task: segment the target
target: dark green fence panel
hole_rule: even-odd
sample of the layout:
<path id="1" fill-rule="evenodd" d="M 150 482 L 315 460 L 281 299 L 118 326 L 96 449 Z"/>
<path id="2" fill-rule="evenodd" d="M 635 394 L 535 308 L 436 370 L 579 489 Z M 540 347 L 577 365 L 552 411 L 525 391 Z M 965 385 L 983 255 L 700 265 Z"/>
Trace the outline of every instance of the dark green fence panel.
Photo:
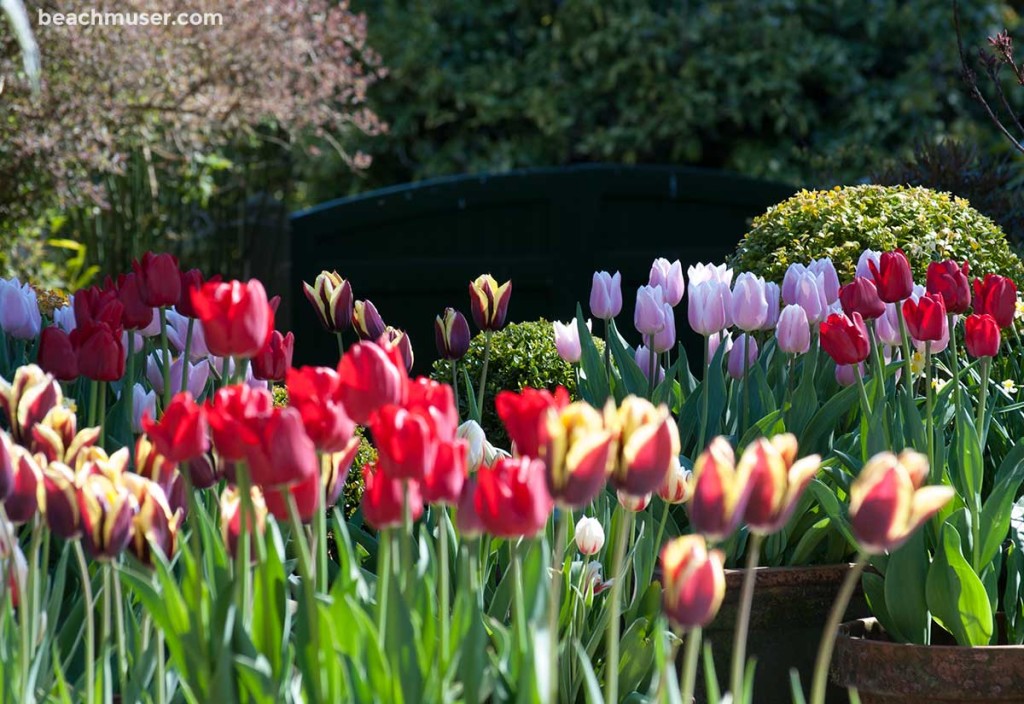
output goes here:
<path id="1" fill-rule="evenodd" d="M 577 300 L 586 304 L 593 270 L 622 271 L 624 286 L 623 330 L 629 330 L 636 288 L 645 282 L 651 261 L 659 256 L 682 260 L 684 266 L 700 261 L 720 261 L 731 253 L 753 217 L 794 192 L 790 187 L 721 172 L 681 167 L 582 165 L 558 168 L 518 170 L 498 175 L 461 176 L 398 186 L 327 203 L 292 216 L 292 320 L 298 344 L 296 363 L 326 363 L 337 357 L 334 339 L 322 332 L 300 289 L 302 281 L 312 281 L 319 271 L 332 268 L 351 280 L 356 297 L 372 299 L 387 323 L 409 330 L 420 373 L 434 357 L 433 318 L 447 305 L 468 313 L 468 281 L 488 271 L 500 280 L 513 279 L 509 320 L 566 319 L 573 315 Z M 678 311 L 680 324 L 685 321 L 685 301 Z"/>

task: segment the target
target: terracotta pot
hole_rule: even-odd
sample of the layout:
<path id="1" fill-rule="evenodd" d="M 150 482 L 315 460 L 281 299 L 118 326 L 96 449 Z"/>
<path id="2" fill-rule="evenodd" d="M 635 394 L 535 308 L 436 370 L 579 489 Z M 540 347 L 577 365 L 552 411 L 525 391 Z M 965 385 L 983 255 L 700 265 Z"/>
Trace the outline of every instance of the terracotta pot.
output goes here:
<path id="1" fill-rule="evenodd" d="M 875 702 L 911 704 L 929 702 L 956 703 L 983 702 L 1007 704 L 1012 702 L 1024 704 L 1024 646 L 989 646 L 973 648 L 957 646 L 947 634 L 936 627 L 933 631 L 933 645 L 923 646 L 891 642 L 875 618 L 865 618 L 840 625 L 830 672 L 833 682 L 846 687 L 856 687 L 863 704 Z"/>
<path id="2" fill-rule="evenodd" d="M 748 657 L 757 657 L 754 704 L 791 704 L 790 669 L 795 667 L 799 672 L 805 691 L 809 691 L 815 658 L 827 617 L 843 580 L 852 566 L 848 564 L 804 567 L 757 568 L 755 575 L 755 586 L 747 650 Z M 743 570 L 726 570 L 727 592 L 718 617 L 704 632 L 706 641 L 712 644 L 717 675 L 723 692 L 728 688 L 736 614 L 744 574 Z M 869 613 L 859 585 L 847 610 L 847 618 L 858 618 Z M 830 686 L 827 701 L 836 704 L 846 704 L 848 697 L 844 690 Z M 703 672 L 698 677 L 697 702 L 705 701 Z"/>

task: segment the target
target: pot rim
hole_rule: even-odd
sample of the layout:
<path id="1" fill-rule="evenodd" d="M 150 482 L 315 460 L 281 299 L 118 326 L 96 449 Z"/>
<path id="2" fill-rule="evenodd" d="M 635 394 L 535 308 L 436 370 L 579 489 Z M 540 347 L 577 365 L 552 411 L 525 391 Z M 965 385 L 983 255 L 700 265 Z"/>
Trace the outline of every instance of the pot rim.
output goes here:
<path id="1" fill-rule="evenodd" d="M 875 617 L 867 617 L 841 623 L 837 631 L 836 638 L 852 642 L 871 643 L 877 647 L 884 648 L 913 649 L 931 652 L 978 651 L 1013 654 L 1019 655 L 1024 649 L 1024 645 L 992 645 L 972 646 L 950 645 L 923 645 L 899 642 L 888 640 L 878 640 L 856 635 L 852 635 L 847 631 L 857 624 L 862 624 L 867 631 L 869 626 L 876 625 L 878 629 L 885 633 L 884 629 Z"/>

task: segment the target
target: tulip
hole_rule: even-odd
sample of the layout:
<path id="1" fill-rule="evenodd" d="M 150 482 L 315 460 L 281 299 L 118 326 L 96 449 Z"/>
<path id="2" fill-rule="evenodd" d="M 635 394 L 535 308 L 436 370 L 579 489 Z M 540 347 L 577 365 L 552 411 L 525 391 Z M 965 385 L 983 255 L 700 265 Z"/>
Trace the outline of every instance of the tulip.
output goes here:
<path id="1" fill-rule="evenodd" d="M 946 312 L 958 314 L 966 312 L 971 304 L 971 289 L 968 278 L 969 266 L 967 260 L 958 266 L 952 259 L 939 262 L 931 262 L 927 269 L 926 280 L 928 292 L 942 297 Z"/>
<path id="2" fill-rule="evenodd" d="M 117 298 L 122 306 L 122 313 L 120 325 L 129 330 L 143 329 L 152 324 L 154 317 L 154 308 L 143 301 L 139 287 L 138 276 L 133 273 L 119 275 L 116 287 Z"/>
<path id="3" fill-rule="evenodd" d="M 158 254 L 149 251 L 143 255 L 142 261 L 133 261 L 132 266 L 136 276 L 139 295 L 145 305 L 153 307 L 166 307 L 175 305 L 179 300 L 181 293 L 181 274 L 176 257 L 166 253 Z"/>
<path id="4" fill-rule="evenodd" d="M 713 281 L 724 283 L 726 287 L 730 287 L 733 279 L 733 271 L 725 264 L 716 265 L 710 264 L 698 263 L 697 265 L 688 267 L 688 279 L 690 288 L 700 283 L 708 281 Z"/>
<path id="5" fill-rule="evenodd" d="M 457 505 L 467 476 L 466 463 L 468 444 L 464 439 L 449 442 L 441 442 L 437 444 L 434 461 L 427 471 L 422 484 L 424 502 L 435 505 Z"/>
<path id="6" fill-rule="evenodd" d="M 472 316 L 478 328 L 485 331 L 491 331 L 499 329 L 504 325 L 512 289 L 512 282 L 508 281 L 501 285 L 489 274 L 480 276 L 469 284 L 469 290 Z"/>
<path id="7" fill-rule="evenodd" d="M 657 491 L 658 496 L 667 504 L 682 504 L 689 500 L 692 495 L 692 472 L 681 467 L 678 458 L 674 458 L 671 468 L 664 481 Z"/>
<path id="8" fill-rule="evenodd" d="M 79 373 L 86 378 L 97 381 L 117 381 L 123 376 L 125 365 L 125 354 L 122 338 L 122 329 L 114 328 L 104 322 L 92 322 L 78 325 L 69 338 L 76 352 Z"/>
<path id="9" fill-rule="evenodd" d="M 1001 340 L 1000 329 L 994 317 L 988 314 L 972 314 L 965 319 L 965 346 L 969 355 L 975 358 L 988 357 L 993 357 L 998 353 Z"/>
<path id="10" fill-rule="evenodd" d="M 179 384 L 174 380 L 180 380 L 182 375 L 182 367 L 187 364 L 188 369 L 187 380 L 188 390 L 194 397 L 199 398 L 204 393 L 210 374 L 210 366 L 209 361 L 205 359 L 195 364 L 185 361 L 183 355 L 172 359 L 168 376 L 171 381 L 172 389 L 177 389 Z M 150 384 L 157 394 L 163 394 L 164 390 L 163 367 L 163 350 L 157 349 L 146 359 L 146 377 Z"/>
<path id="11" fill-rule="evenodd" d="M 142 384 L 136 383 L 132 389 L 132 419 L 131 424 L 132 432 L 136 434 L 142 432 L 142 420 L 145 415 L 152 417 L 156 417 L 156 392 L 152 390 L 147 392 Z"/>
<path id="12" fill-rule="evenodd" d="M 607 479 L 610 456 L 613 445 L 613 436 L 605 429 L 602 414 L 585 402 L 575 402 L 558 411 L 550 407 L 543 422 L 546 442 L 540 449 L 540 454 L 545 463 L 545 476 L 549 493 L 562 508 L 577 509 L 590 503 L 603 488 Z"/>
<path id="13" fill-rule="evenodd" d="M 677 628 L 684 629 L 702 628 L 710 623 L 716 616 L 725 594 L 724 555 L 718 550 L 708 550 L 704 537 L 699 535 L 687 535 L 676 538 L 663 547 L 660 556 L 664 578 L 663 607 L 668 618 Z"/>
<path id="14" fill-rule="evenodd" d="M 79 508 L 82 518 L 84 544 L 88 553 L 97 561 L 108 561 L 120 554 L 127 546 L 133 536 L 133 520 L 138 510 L 138 504 L 135 498 L 122 482 L 103 473 L 85 471 L 78 492 Z"/>
<path id="15" fill-rule="evenodd" d="M 649 286 L 653 287 L 660 286 L 663 292 L 664 300 L 672 307 L 677 306 L 684 296 L 685 286 L 681 265 L 679 260 L 670 263 L 666 258 L 659 258 L 653 262 L 649 276 Z"/>
<path id="16" fill-rule="evenodd" d="M 360 437 L 354 436 L 342 450 L 328 455 L 322 467 L 321 477 L 327 509 L 331 508 L 337 504 L 343 492 L 351 466 L 360 448 Z"/>
<path id="17" fill-rule="evenodd" d="M 148 479 L 160 485 L 165 491 L 169 491 L 177 469 L 177 463 L 168 458 L 159 451 L 156 445 L 146 434 L 139 436 L 135 448 L 135 473 Z M 202 454 L 200 458 L 207 456 Z"/>
<path id="18" fill-rule="evenodd" d="M 202 490 L 212 487 L 220 478 L 213 453 L 209 451 L 203 455 L 191 459 L 183 465 L 182 469 L 183 473 L 187 473 L 193 488 Z"/>
<path id="19" fill-rule="evenodd" d="M 37 461 L 25 448 L 11 443 L 4 434 L 3 440 L 10 458 L 12 474 L 11 487 L 4 504 L 8 519 L 15 525 L 21 525 L 31 520 L 44 504 L 45 500 L 42 472 Z"/>
<path id="20" fill-rule="evenodd" d="M 476 476 L 471 474 L 464 483 L 460 495 L 456 511 L 456 526 L 462 539 L 467 540 L 474 540 L 484 533 L 485 528 L 475 508 L 475 498 L 477 491 L 477 485 Z"/>
<path id="21" fill-rule="evenodd" d="M 104 322 L 112 328 L 120 328 L 123 315 L 123 305 L 117 300 L 117 292 L 111 288 L 103 289 L 93 286 L 77 291 L 73 299 L 73 305 L 76 328 L 91 323 Z"/>
<path id="22" fill-rule="evenodd" d="M 788 354 L 798 355 L 806 353 L 810 346 L 810 329 L 806 313 L 800 305 L 790 304 L 783 309 L 776 327 L 776 339 L 779 350 Z"/>
<path id="23" fill-rule="evenodd" d="M 621 312 L 622 304 L 621 281 L 621 274 L 617 271 L 613 276 L 604 271 L 594 273 L 590 298 L 590 309 L 593 316 L 606 321 L 613 319 Z"/>
<path id="24" fill-rule="evenodd" d="M 565 361 L 571 364 L 578 363 L 582 355 L 581 344 L 577 327 L 575 320 L 568 323 L 562 323 L 556 320 L 553 324 L 554 338 L 557 354 Z"/>
<path id="25" fill-rule="evenodd" d="M 880 252 L 869 249 L 865 249 L 861 254 L 858 259 L 855 272 L 855 276 L 868 279 L 873 281 L 873 276 L 869 262 L 873 262 L 877 267 L 880 260 Z"/>
<path id="26" fill-rule="evenodd" d="M 362 511 L 367 523 L 378 530 L 400 526 L 403 522 L 403 503 L 407 502 L 413 521 L 418 520 L 424 509 L 423 500 L 417 483 L 393 478 L 380 471 L 376 464 L 368 464 L 363 467 L 364 489 L 362 501 Z"/>
<path id="27" fill-rule="evenodd" d="M 28 283 L 21 285 L 16 278 L 5 280 L 0 277 L 0 330 L 10 337 L 23 340 L 30 340 L 39 335 L 41 327 L 41 317 L 35 291 Z"/>
<path id="28" fill-rule="evenodd" d="M 758 329 L 765 330 L 773 330 L 776 326 L 780 316 L 781 294 L 781 289 L 779 285 L 773 282 L 767 282 L 765 285 L 766 300 L 768 305 L 767 314 L 764 324 Z"/>
<path id="29" fill-rule="evenodd" d="M 467 420 L 458 427 L 456 435 L 457 438 L 466 440 L 467 444 L 467 468 L 470 473 L 475 473 L 484 459 L 484 446 L 486 442 L 486 437 L 484 432 L 480 425 L 474 420 Z"/>
<path id="30" fill-rule="evenodd" d="M 935 341 L 941 340 L 943 336 L 943 329 L 948 327 L 946 323 L 946 310 L 943 302 L 944 298 L 938 294 L 924 294 L 918 301 L 908 299 L 902 303 L 903 313 L 909 333 L 912 339 L 920 342 Z"/>
<path id="31" fill-rule="evenodd" d="M 287 373 L 288 405 L 297 409 L 301 417 L 306 432 L 318 450 L 330 453 L 338 452 L 346 448 L 355 433 L 355 424 L 348 415 L 341 401 L 340 391 L 341 385 L 340 378 L 335 370 L 327 367 L 302 367 L 298 369 L 289 369 Z"/>
<path id="32" fill-rule="evenodd" d="M 362 301 L 356 300 L 354 304 L 352 321 L 355 331 L 361 340 L 375 341 L 385 332 L 386 326 L 375 305 L 369 300 Z"/>
<path id="33" fill-rule="evenodd" d="M 645 510 L 652 500 L 653 493 L 636 496 L 617 489 L 616 494 L 618 503 L 627 511 L 637 513 Z"/>
<path id="34" fill-rule="evenodd" d="M 992 315 L 1001 330 L 1009 327 L 1013 322 L 1016 309 L 1017 291 L 1015 283 L 1007 277 L 987 273 L 983 281 L 975 279 L 974 284 L 975 299 L 974 303 L 975 313 Z"/>
<path id="35" fill-rule="evenodd" d="M 540 448 L 545 439 L 541 436 L 542 424 L 546 421 L 548 409 L 560 410 L 569 404 L 568 392 L 562 387 L 558 387 L 554 394 L 544 389 L 535 389 L 527 387 L 519 393 L 508 391 L 499 392 L 495 400 L 496 411 L 513 443 L 513 448 L 517 456 L 539 458 Z"/>
<path id="36" fill-rule="evenodd" d="M 197 362 L 206 358 L 210 355 L 206 342 L 202 324 L 198 321 L 181 314 L 171 309 L 166 311 L 168 343 L 180 354 L 185 354 L 186 343 L 189 348 L 188 353 L 190 361 Z M 191 342 L 188 337 L 190 322 L 192 327 Z"/>
<path id="37" fill-rule="evenodd" d="M 274 487 L 299 483 L 318 473 L 318 467 L 315 445 L 306 433 L 300 413 L 294 408 L 273 408 L 269 415 L 255 418 L 251 423 L 250 429 L 258 438 L 256 443 L 247 447 L 245 456 L 253 483 L 263 488 L 265 493 L 272 491 Z"/>
<path id="38" fill-rule="evenodd" d="M 731 332 L 726 331 L 720 334 L 714 335 L 707 338 L 708 356 L 709 361 L 714 359 L 720 349 L 722 349 L 722 357 L 725 358 L 729 355 L 733 347 L 733 340 Z"/>
<path id="39" fill-rule="evenodd" d="M 793 302 L 803 308 L 810 324 L 816 324 L 822 321 L 828 314 L 828 304 L 825 292 L 823 276 L 807 270 L 794 280 L 793 287 Z"/>
<path id="40" fill-rule="evenodd" d="M 241 495 L 239 489 L 233 486 L 228 486 L 220 495 L 220 524 L 222 537 L 230 555 L 235 558 L 238 552 L 242 529 L 241 516 Z M 264 495 L 260 488 L 255 486 L 250 489 L 251 503 L 251 512 L 247 517 L 247 522 L 250 533 L 263 533 L 265 526 L 268 511 Z M 250 561 L 254 558 L 255 546 L 250 541 Z"/>
<path id="41" fill-rule="evenodd" d="M 77 467 L 80 455 L 96 445 L 100 432 L 100 427 L 87 428 L 77 431 L 76 417 L 74 412 L 62 406 L 55 406 L 40 423 L 32 427 L 31 440 L 26 448 L 36 457 L 42 456 L 39 462 L 62 462 L 71 467 Z"/>
<path id="42" fill-rule="evenodd" d="M 697 333 L 706 337 L 720 332 L 731 324 L 731 291 L 728 284 L 722 281 L 710 280 L 700 282 L 695 284 L 691 282 L 688 304 L 688 320 L 691 328 Z"/>
<path id="43" fill-rule="evenodd" d="M 808 270 L 806 265 L 799 263 L 793 263 L 788 266 L 784 276 L 781 291 L 783 302 L 788 305 L 797 304 L 797 283 L 804 275 Z M 822 279 L 822 292 L 824 289 L 823 277 Z"/>
<path id="44" fill-rule="evenodd" d="M 286 522 L 290 520 L 289 496 L 295 503 L 297 512 L 300 522 L 306 524 L 311 523 L 318 511 L 320 499 L 321 477 L 314 473 L 296 483 L 265 488 L 264 499 L 270 514 L 280 522 Z"/>
<path id="45" fill-rule="evenodd" d="M 815 260 L 808 265 L 807 269 L 813 273 L 821 275 L 823 279 L 824 289 L 826 300 L 829 305 L 833 305 L 838 300 L 839 294 L 840 284 L 835 267 L 831 259 L 826 257 Z"/>
<path id="46" fill-rule="evenodd" d="M 444 359 L 454 361 L 462 359 L 468 351 L 470 344 L 471 336 L 467 320 L 461 312 L 449 307 L 444 310 L 443 314 L 435 319 L 435 342 L 439 355 Z"/>
<path id="47" fill-rule="evenodd" d="M 947 486 L 921 486 L 928 473 L 927 459 L 918 452 L 905 451 L 898 456 L 890 452 L 884 452 L 874 456 L 865 464 L 850 487 L 850 522 L 852 531 L 861 549 L 870 554 L 879 554 L 896 549 L 906 541 L 914 531 L 954 497 L 954 488 Z"/>
<path id="48" fill-rule="evenodd" d="M 73 305 L 74 296 L 69 297 L 69 304 L 62 307 L 54 309 L 51 315 L 54 324 L 66 333 L 70 334 L 71 331 L 75 328 L 76 324 Z"/>
<path id="49" fill-rule="evenodd" d="M 72 381 L 78 377 L 78 364 L 76 355 L 69 336 L 57 326 L 50 326 L 42 330 L 39 343 L 38 358 L 38 364 L 45 371 L 62 381 Z"/>
<path id="50" fill-rule="evenodd" d="M 53 408 L 63 403 L 63 395 L 59 385 L 54 378 L 35 365 L 25 365 L 17 368 L 12 383 L 0 377 L 0 407 L 5 413 L 8 426 L 15 442 L 27 443 L 31 437 L 31 430 L 37 423 L 41 422 Z"/>
<path id="51" fill-rule="evenodd" d="M 848 365 L 857 364 L 865 360 L 869 356 L 870 346 L 867 330 L 859 313 L 854 312 L 852 318 L 839 314 L 832 314 L 819 327 L 820 342 L 823 349 L 837 364 Z"/>
<path id="52" fill-rule="evenodd" d="M 378 409 L 388 404 L 402 404 L 406 394 L 407 375 L 397 350 L 390 353 L 377 345 L 369 342 L 359 342 L 344 354 L 338 365 L 338 372 L 340 379 L 340 396 L 342 403 L 350 418 L 358 424 L 365 426 Z"/>
<path id="53" fill-rule="evenodd" d="M 744 377 L 747 369 L 757 364 L 759 353 L 757 340 L 745 332 L 734 341 L 728 355 L 727 365 L 729 375 L 734 379 L 738 380 Z"/>
<path id="54" fill-rule="evenodd" d="M 862 377 L 866 372 L 865 364 L 861 363 L 857 365 L 852 365 L 837 364 L 835 368 L 834 377 L 838 384 L 845 387 L 856 384 L 858 372 Z M 895 373 L 900 374 L 900 370 Z"/>
<path id="55" fill-rule="evenodd" d="M 5 574 L 11 600 L 12 608 L 19 609 L 22 585 L 27 585 L 28 573 L 28 564 L 23 552 L 17 542 L 10 544 L 6 541 L 0 541 L 0 564 L 7 565 L 2 574 Z M 46 622 L 46 613 L 44 611 L 40 615 L 44 630 Z M 1 529 L 6 535 L 10 534 L 11 527 L 7 525 Z"/>
<path id="56" fill-rule="evenodd" d="M 878 338 L 879 342 L 885 345 L 899 347 L 902 343 L 902 336 L 899 322 L 898 313 L 896 307 L 900 304 L 888 303 L 884 314 L 875 321 L 875 331 Z"/>
<path id="57" fill-rule="evenodd" d="M 192 301 L 192 296 L 193 292 L 201 288 L 205 282 L 202 272 L 196 268 L 191 270 L 180 272 L 180 293 L 179 298 L 175 306 L 177 313 L 187 318 L 197 318 L 198 316 Z M 220 275 L 215 275 L 208 280 L 212 282 L 221 280 Z"/>
<path id="58" fill-rule="evenodd" d="M 812 455 L 796 460 L 797 440 L 793 434 L 778 434 L 770 439 L 760 438 L 747 446 L 740 460 L 741 465 L 748 464 L 750 469 L 742 468 L 737 472 L 749 475 L 750 496 L 744 512 L 743 520 L 754 534 L 767 535 L 780 531 L 791 517 L 804 491 L 816 474 L 821 464 L 820 456 Z"/>
<path id="59" fill-rule="evenodd" d="M 404 408 L 393 405 L 388 405 L 381 409 L 371 425 L 373 436 L 379 455 L 380 471 L 392 479 L 423 481 L 427 471 L 433 464 L 437 450 L 437 441 L 433 434 L 429 423 L 422 415 L 410 412 Z"/>
<path id="60" fill-rule="evenodd" d="M 274 313 L 268 301 L 264 287 L 258 280 L 254 279 L 244 283 L 238 281 L 224 282 L 208 282 L 199 289 L 192 292 L 192 302 L 198 318 L 202 323 L 208 349 L 213 355 L 246 358 L 254 357 L 263 347 L 274 328 Z"/>
<path id="61" fill-rule="evenodd" d="M 737 277 L 732 291 L 731 302 L 731 318 L 735 326 L 748 332 L 760 329 L 765 323 L 768 317 L 768 304 L 764 279 L 749 272 L 744 272 Z"/>
<path id="62" fill-rule="evenodd" d="M 855 312 L 859 312 L 864 320 L 871 320 L 880 317 L 885 311 L 885 304 L 879 297 L 873 280 L 867 278 L 857 277 L 852 282 L 841 287 L 839 293 L 839 299 L 843 310 L 848 316 Z"/>
<path id="63" fill-rule="evenodd" d="M 656 407 L 645 399 L 630 395 L 625 398 L 617 410 L 610 403 L 605 410 L 605 425 L 618 438 L 617 453 L 613 456 L 611 480 L 615 487 L 633 496 L 640 496 L 656 491 L 662 484 L 680 452 L 680 441 L 676 424 L 665 405 Z"/>
<path id="64" fill-rule="evenodd" d="M 185 462 L 206 452 L 209 446 L 207 419 L 205 409 L 194 402 L 192 394 L 186 391 L 175 395 L 165 410 L 159 423 L 146 416 L 142 422 L 145 433 L 150 436 L 159 452 L 173 462 Z"/>
<path id="65" fill-rule="evenodd" d="M 15 476 L 15 462 L 13 444 L 8 434 L 0 428 L 0 502 L 3 502 L 13 489 Z"/>
<path id="66" fill-rule="evenodd" d="M 881 253 L 877 265 L 872 260 L 868 263 L 880 298 L 885 302 L 890 303 L 901 302 L 910 296 L 913 289 L 913 279 L 909 262 L 901 248 L 896 250 Z"/>
<path id="67" fill-rule="evenodd" d="M 645 345 L 638 345 L 634 353 L 634 361 L 643 373 L 645 378 L 650 379 L 650 375 L 651 365 L 654 365 L 656 384 L 661 383 L 665 376 L 665 371 L 663 367 L 657 363 L 657 354 L 652 355 L 651 351 Z"/>
<path id="68" fill-rule="evenodd" d="M 454 402 L 454 394 L 451 386 L 422 377 L 408 384 L 408 393 L 404 408 L 423 417 L 427 422 L 431 433 L 439 440 L 449 441 L 455 438 L 459 423 L 459 418 Z"/>
<path id="69" fill-rule="evenodd" d="M 663 329 L 667 323 L 664 304 L 663 291 L 660 286 L 641 286 L 637 293 L 634 317 L 634 324 L 637 331 L 646 339 Z"/>
<path id="70" fill-rule="evenodd" d="M 575 526 L 575 541 L 578 551 L 585 556 L 593 556 L 600 552 L 605 542 L 605 533 L 601 524 L 597 519 L 590 517 L 582 516 Z"/>
<path id="71" fill-rule="evenodd" d="M 39 504 L 43 510 L 48 526 L 53 533 L 64 540 L 70 540 L 80 536 L 82 528 L 81 515 L 78 502 L 78 488 L 74 472 L 66 465 L 60 462 L 50 462 L 41 471 L 42 484 L 45 500 Z"/>
<path id="72" fill-rule="evenodd" d="M 125 485 L 134 497 L 139 508 L 132 521 L 133 525 L 132 538 L 129 547 L 140 563 L 149 567 L 154 566 L 153 553 L 154 548 L 169 559 L 174 553 L 180 515 L 173 512 L 163 488 L 155 482 L 130 473 L 124 476 Z"/>
<path id="73" fill-rule="evenodd" d="M 269 381 L 284 381 L 287 372 L 291 367 L 294 348 L 294 335 L 290 332 L 284 335 L 274 329 L 263 348 L 252 360 L 253 373 L 255 378 Z"/>
<path id="74" fill-rule="evenodd" d="M 487 532 L 494 536 L 505 538 L 532 537 L 543 530 L 551 511 L 553 503 L 545 484 L 545 470 L 542 462 L 525 457 L 517 458 L 500 458 L 493 465 L 481 467 L 476 476 L 478 484 L 474 502 L 477 513 Z"/>
<path id="75" fill-rule="evenodd" d="M 213 442 L 218 454 L 226 460 L 234 461 L 244 458 L 249 448 L 260 442 L 260 429 L 272 412 L 274 405 L 273 396 L 265 389 L 254 389 L 246 385 L 234 385 L 219 389 L 214 396 L 213 402 L 207 406 L 206 416 L 212 432 Z"/>
<path id="76" fill-rule="evenodd" d="M 736 465 L 733 449 L 724 437 L 715 437 L 694 464 L 694 489 L 689 505 L 690 521 L 694 531 L 702 534 L 715 543 L 729 538 L 741 521 L 753 486 L 749 483 L 750 463 Z"/>
<path id="77" fill-rule="evenodd" d="M 664 327 L 652 337 L 652 348 L 658 355 L 674 349 L 676 345 L 677 341 L 675 322 L 675 315 L 671 306 L 665 301 L 663 308 L 666 323 Z"/>
<path id="78" fill-rule="evenodd" d="M 408 335 L 405 331 L 390 326 L 386 326 L 384 335 L 377 341 L 380 345 L 382 341 L 386 340 L 388 346 L 397 348 L 404 367 L 407 372 L 411 372 L 414 361 L 414 357 L 410 339 Z"/>
<path id="79" fill-rule="evenodd" d="M 316 278 L 313 285 L 303 282 L 303 292 L 313 307 L 324 329 L 330 332 L 340 333 L 350 328 L 352 324 L 353 314 L 353 296 L 351 282 L 341 277 L 336 271 L 322 271 Z"/>

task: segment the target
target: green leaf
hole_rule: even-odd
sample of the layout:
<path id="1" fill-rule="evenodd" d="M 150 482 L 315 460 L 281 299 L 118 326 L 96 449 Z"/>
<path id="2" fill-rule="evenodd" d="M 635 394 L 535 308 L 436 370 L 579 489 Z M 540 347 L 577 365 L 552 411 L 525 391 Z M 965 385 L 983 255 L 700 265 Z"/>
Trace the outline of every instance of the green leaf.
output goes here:
<path id="1" fill-rule="evenodd" d="M 987 594 L 983 584 L 962 554 L 960 536 L 950 522 L 942 526 L 940 538 L 928 576 L 926 589 L 928 606 L 937 622 L 954 636 L 961 646 L 980 646 L 989 644 L 993 631 L 993 616 Z"/>
<path id="2" fill-rule="evenodd" d="M 981 494 L 984 477 L 984 460 L 974 423 L 966 409 L 961 407 L 955 431 L 954 452 L 950 458 L 953 472 L 952 481 L 970 506 L 978 508 L 981 504 Z"/>
<path id="3" fill-rule="evenodd" d="M 628 349 L 614 325 L 613 321 L 610 335 L 606 343 L 609 347 L 625 391 L 623 397 L 631 394 L 647 398 L 648 380 L 644 372 L 636 363 L 633 352 Z"/>
<path id="4" fill-rule="evenodd" d="M 581 353 L 580 368 L 581 372 L 580 385 L 580 391 L 585 400 L 596 407 L 602 407 L 611 395 L 608 377 L 604 368 L 603 361 L 590 332 L 587 328 L 581 306 L 577 305 L 576 323 L 581 345 Z"/>
<path id="5" fill-rule="evenodd" d="M 856 386 L 850 386 L 843 389 L 834 395 L 814 414 L 813 410 L 817 404 L 816 396 L 813 400 L 814 405 L 811 409 L 813 415 L 806 423 L 799 435 L 799 446 L 802 452 L 808 453 L 825 451 L 829 449 L 827 440 L 840 425 L 840 421 L 858 402 L 858 391 Z M 799 403 L 806 403 L 807 399 L 794 398 L 794 407 Z M 797 431 L 798 426 L 794 424 L 793 429 Z"/>
<path id="6" fill-rule="evenodd" d="M 1015 496 L 1024 479 L 1024 441 L 1019 441 L 1005 457 L 996 475 L 994 485 L 983 507 L 980 522 L 980 549 L 978 562 L 973 566 L 977 569 L 990 563 L 995 557 L 1010 528 L 1011 510 Z"/>
<path id="7" fill-rule="evenodd" d="M 585 700 L 590 704 L 603 704 L 604 700 L 602 692 L 596 676 L 594 672 L 592 663 L 587 651 L 583 648 L 578 640 L 574 640 L 573 645 L 576 651 L 578 661 L 582 671 L 583 679 L 586 689 L 586 695 Z"/>
<path id="8" fill-rule="evenodd" d="M 929 570 L 929 558 L 925 543 L 923 530 L 917 530 L 904 545 L 890 554 L 885 576 L 884 593 L 885 603 L 891 618 L 891 622 L 895 624 L 904 641 L 922 645 L 929 644 L 930 628 L 930 619 L 925 591 Z"/>

